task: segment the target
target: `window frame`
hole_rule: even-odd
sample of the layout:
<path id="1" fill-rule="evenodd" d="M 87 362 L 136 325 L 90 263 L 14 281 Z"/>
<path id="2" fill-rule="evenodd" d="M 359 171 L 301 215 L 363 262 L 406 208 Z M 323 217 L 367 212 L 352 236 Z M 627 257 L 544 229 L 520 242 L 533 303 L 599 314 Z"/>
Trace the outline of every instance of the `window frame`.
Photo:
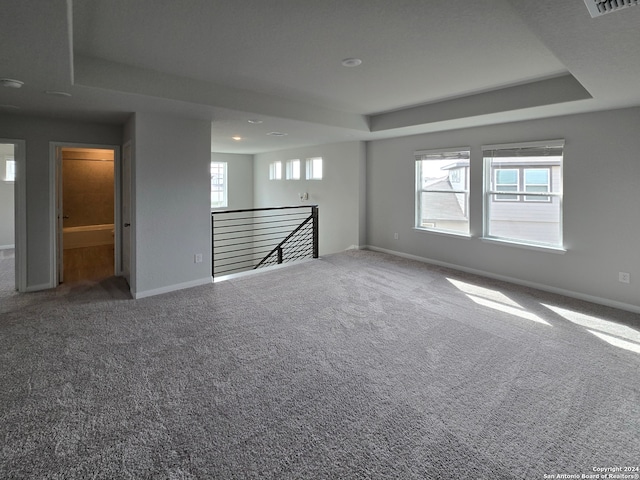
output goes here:
<path id="1" fill-rule="evenodd" d="M 210 185 L 210 206 L 211 210 L 214 210 L 228 207 L 228 162 L 211 161 L 210 166 L 210 172 L 211 176 Z M 221 204 L 214 206 L 214 202 L 212 197 L 214 192 L 213 190 L 214 186 L 213 180 L 214 178 L 214 171 L 215 165 L 218 165 L 222 170 L 221 174 L 222 178 L 222 197 Z M 220 183 L 215 184 L 220 186 Z"/>
<path id="2" fill-rule="evenodd" d="M 471 147 L 454 147 L 438 149 L 422 150 L 414 152 L 415 166 L 415 184 L 414 189 L 415 193 L 414 218 L 414 228 L 417 230 L 441 234 L 457 236 L 470 237 L 471 226 L 470 219 L 470 197 Z M 466 231 L 455 230 L 439 227 L 433 222 L 422 223 L 422 217 L 423 193 L 439 193 L 464 194 L 464 200 L 463 214 L 466 218 Z M 423 178 L 422 171 L 424 164 L 423 162 L 448 160 L 453 164 L 461 159 L 452 155 L 466 154 L 468 163 L 465 167 L 468 171 L 464 179 L 465 189 L 449 189 L 449 190 L 425 187 L 423 183 Z M 432 159 L 424 158 L 432 155 L 446 157 L 449 153 L 450 159 L 443 158 L 437 159 Z"/>
<path id="3" fill-rule="evenodd" d="M 483 192 L 483 233 L 482 240 L 501 243 L 538 250 L 551 251 L 561 253 L 565 253 L 563 230 L 563 181 L 565 157 L 565 141 L 561 139 L 553 140 L 491 145 L 483 145 L 482 150 L 484 171 Z M 506 200 L 494 200 L 497 195 L 516 195 L 520 198 L 511 201 L 516 208 L 526 208 L 525 204 L 553 203 L 555 197 L 558 201 L 558 243 L 536 241 L 518 237 L 492 234 L 490 230 L 491 226 L 491 204 L 494 202 L 498 203 L 507 202 Z M 528 148 L 547 149 L 561 149 L 559 164 L 555 165 L 551 160 L 548 164 L 536 165 L 535 163 L 519 165 L 519 177 L 523 190 L 519 189 L 515 192 L 500 192 L 496 186 L 492 168 L 495 157 L 491 152 L 498 150 L 515 150 Z M 541 169 L 548 169 L 548 192 L 536 192 L 526 191 L 524 169 L 530 170 Z M 554 186 L 553 166 L 559 166 L 558 180 Z M 544 198 L 544 200 L 524 200 L 527 196 Z M 557 191 L 553 191 L 555 185 Z"/>

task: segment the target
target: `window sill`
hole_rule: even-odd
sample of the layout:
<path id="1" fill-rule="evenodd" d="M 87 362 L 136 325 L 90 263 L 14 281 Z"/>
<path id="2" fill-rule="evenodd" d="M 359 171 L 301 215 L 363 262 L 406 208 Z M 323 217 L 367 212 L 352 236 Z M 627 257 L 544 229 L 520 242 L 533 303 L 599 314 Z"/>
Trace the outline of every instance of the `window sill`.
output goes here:
<path id="1" fill-rule="evenodd" d="M 413 227 L 413 230 L 433 234 L 450 237 L 471 238 L 471 234 L 449 231 L 436 230 L 427 228 Z"/>
<path id="2" fill-rule="evenodd" d="M 562 247 L 547 246 L 507 240 L 489 237 L 481 237 L 480 240 L 487 243 L 491 243 L 503 245 L 531 250 L 557 254 L 564 254 L 568 251 Z"/>

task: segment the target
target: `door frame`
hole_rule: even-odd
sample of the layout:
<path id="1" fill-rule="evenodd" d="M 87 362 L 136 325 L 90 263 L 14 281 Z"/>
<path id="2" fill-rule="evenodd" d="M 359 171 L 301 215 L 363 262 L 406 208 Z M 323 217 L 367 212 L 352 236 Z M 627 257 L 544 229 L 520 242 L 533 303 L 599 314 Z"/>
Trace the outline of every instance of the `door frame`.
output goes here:
<path id="1" fill-rule="evenodd" d="M 26 249 L 27 239 L 26 216 L 26 141 L 21 139 L 12 139 L 0 138 L 0 143 L 14 145 L 14 159 L 16 163 L 16 176 L 14 184 L 14 220 L 15 264 L 15 287 L 19 292 L 23 292 L 27 291 L 27 260 Z"/>
<path id="2" fill-rule="evenodd" d="M 120 145 L 91 144 L 67 142 L 49 142 L 49 187 L 50 197 L 49 204 L 50 270 L 50 288 L 58 287 L 62 265 L 58 260 L 58 254 L 60 246 L 59 236 L 60 220 L 58 216 L 58 203 L 62 195 L 62 157 L 56 154 L 63 148 L 75 148 L 112 150 L 114 154 L 114 274 L 119 277 L 122 273 L 121 264 L 121 155 Z"/>

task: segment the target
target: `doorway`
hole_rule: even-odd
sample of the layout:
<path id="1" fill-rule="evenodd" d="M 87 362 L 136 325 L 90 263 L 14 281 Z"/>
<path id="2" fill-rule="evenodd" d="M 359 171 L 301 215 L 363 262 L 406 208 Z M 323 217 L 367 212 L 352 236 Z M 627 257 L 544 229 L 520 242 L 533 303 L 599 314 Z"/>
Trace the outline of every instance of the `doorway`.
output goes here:
<path id="1" fill-rule="evenodd" d="M 14 143 L 0 143 L 0 291 L 10 291 L 18 288 L 17 278 L 15 266 L 15 249 L 16 243 L 15 220 L 15 192 L 16 170 L 15 147 Z"/>
<path id="2" fill-rule="evenodd" d="M 56 221 L 55 252 L 57 280 L 56 285 L 62 283 L 75 283 L 85 281 L 99 281 L 118 274 L 119 242 L 117 189 L 118 153 L 116 148 L 85 145 L 59 145 L 55 145 L 56 184 Z"/>

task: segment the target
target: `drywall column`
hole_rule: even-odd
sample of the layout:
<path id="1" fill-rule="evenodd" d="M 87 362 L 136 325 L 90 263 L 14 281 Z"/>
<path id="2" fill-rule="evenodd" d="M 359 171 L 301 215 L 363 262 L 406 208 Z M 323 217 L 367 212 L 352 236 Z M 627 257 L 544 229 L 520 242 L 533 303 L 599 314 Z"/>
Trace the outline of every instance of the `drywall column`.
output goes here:
<path id="1" fill-rule="evenodd" d="M 135 280 L 132 284 L 132 294 L 138 298 L 211 282 L 210 205 L 210 147 L 211 141 L 210 122 L 137 112 L 134 123 L 135 132 L 134 161 L 135 178 L 133 191 L 135 214 L 134 236 L 135 240 Z M 202 262 L 195 263 L 195 254 L 202 254 Z"/>

